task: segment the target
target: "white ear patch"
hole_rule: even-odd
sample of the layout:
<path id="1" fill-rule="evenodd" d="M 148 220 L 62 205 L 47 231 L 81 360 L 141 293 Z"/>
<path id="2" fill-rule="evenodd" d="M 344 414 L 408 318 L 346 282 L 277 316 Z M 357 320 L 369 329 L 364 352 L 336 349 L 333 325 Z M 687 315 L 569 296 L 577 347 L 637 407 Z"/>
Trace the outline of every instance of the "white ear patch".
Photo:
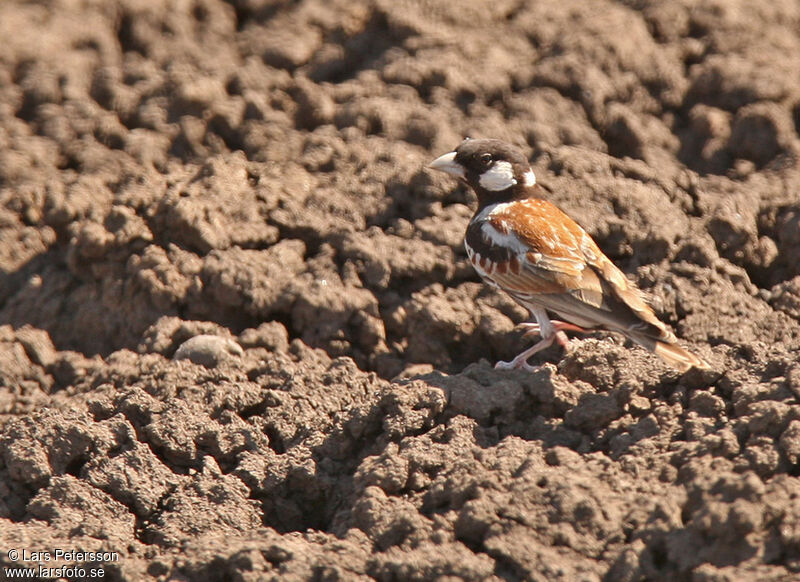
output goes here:
<path id="1" fill-rule="evenodd" d="M 536 184 L 536 180 L 534 172 L 530 169 L 523 175 L 523 181 L 524 185 L 529 187 Z"/>
<path id="2" fill-rule="evenodd" d="M 514 177 L 511 163 L 504 161 L 496 161 L 487 171 L 480 175 L 479 182 L 480 186 L 490 191 L 500 191 L 505 190 L 517 184 L 517 180 Z"/>

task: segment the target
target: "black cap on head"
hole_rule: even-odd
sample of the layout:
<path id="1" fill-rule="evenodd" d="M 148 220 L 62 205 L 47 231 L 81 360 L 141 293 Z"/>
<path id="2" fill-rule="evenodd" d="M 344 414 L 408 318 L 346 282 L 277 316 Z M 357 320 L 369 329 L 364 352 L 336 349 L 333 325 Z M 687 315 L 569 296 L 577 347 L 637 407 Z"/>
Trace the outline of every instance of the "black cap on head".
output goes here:
<path id="1" fill-rule="evenodd" d="M 519 148 L 505 142 L 493 139 L 473 139 L 467 138 L 460 144 L 456 150 L 455 162 L 463 166 L 468 177 L 471 174 L 477 177 L 487 171 L 497 161 L 510 163 L 515 177 L 519 180 L 530 169 L 528 160 Z"/>
<path id="2" fill-rule="evenodd" d="M 531 194 L 528 188 L 534 186 L 536 181 L 527 159 L 520 149 L 508 143 L 492 139 L 465 139 L 454 151 L 439 157 L 431 163 L 429 167 L 448 173 L 464 180 L 474 189 L 480 200 L 485 201 L 526 197 Z"/>

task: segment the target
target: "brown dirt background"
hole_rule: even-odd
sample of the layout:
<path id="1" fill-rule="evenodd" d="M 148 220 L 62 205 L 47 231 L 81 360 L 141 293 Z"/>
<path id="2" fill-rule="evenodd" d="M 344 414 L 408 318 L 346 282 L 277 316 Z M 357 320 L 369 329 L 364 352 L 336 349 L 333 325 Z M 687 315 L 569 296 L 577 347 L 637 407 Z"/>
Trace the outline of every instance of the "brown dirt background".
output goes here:
<path id="1" fill-rule="evenodd" d="M 775 581 L 800 579 L 800 171 L 800 7 L 793 1 L 590 0 L 465 2 L 313 0 L 7 1 L 0 4 L 0 565 L 10 565 L 7 548 L 111 550 L 123 558 L 105 565 L 109 580 L 352 580 Z M 481 284 L 466 261 L 461 239 L 473 199 L 465 188 L 422 169 L 432 158 L 453 148 L 464 136 L 505 138 L 523 146 L 551 199 L 585 226 L 608 255 L 651 294 L 659 315 L 720 373 L 679 375 L 642 350 L 601 334 L 577 340 L 574 354 L 544 353 L 539 373 L 495 372 L 489 363 L 520 350 L 523 310 Z"/>

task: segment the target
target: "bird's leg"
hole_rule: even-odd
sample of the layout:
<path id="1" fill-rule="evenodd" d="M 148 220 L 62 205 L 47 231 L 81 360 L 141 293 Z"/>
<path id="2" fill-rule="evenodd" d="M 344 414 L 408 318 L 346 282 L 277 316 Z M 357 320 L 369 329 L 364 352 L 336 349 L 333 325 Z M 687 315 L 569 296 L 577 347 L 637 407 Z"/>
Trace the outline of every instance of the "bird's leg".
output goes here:
<path id="1" fill-rule="evenodd" d="M 591 331 L 569 323 L 558 320 L 551 320 L 550 322 L 554 330 L 556 330 L 555 341 L 567 352 L 571 350 L 571 345 L 564 331 L 570 331 L 582 333 L 588 333 Z M 535 335 L 540 335 L 540 327 L 539 323 L 527 322 L 520 325 L 525 331 L 522 337 L 529 337 Z"/>
<path id="2" fill-rule="evenodd" d="M 558 330 L 555 336 L 555 341 L 568 353 L 571 349 L 571 344 L 569 340 L 564 331 Z"/>
<path id="3" fill-rule="evenodd" d="M 550 346 L 556 339 L 556 335 L 554 334 L 549 337 L 541 340 L 516 356 L 511 362 L 499 361 L 495 364 L 495 368 L 504 370 L 515 369 L 524 369 L 528 371 L 533 371 L 537 368 L 527 363 L 527 359 L 536 353 Z"/>
<path id="4" fill-rule="evenodd" d="M 498 361 L 495 366 L 496 369 L 524 369 L 528 371 L 533 371 L 537 368 L 527 363 L 527 360 L 536 353 L 547 348 L 555 341 L 556 341 L 566 349 L 568 345 L 568 339 L 562 330 L 558 330 L 549 319 L 545 310 L 537 308 L 530 311 L 537 320 L 537 330 L 540 334 L 542 339 L 532 346 L 522 352 L 509 362 L 502 361 Z"/>
<path id="5" fill-rule="evenodd" d="M 590 331 L 579 326 L 558 320 L 553 320 L 550 322 L 556 331 L 570 331 L 582 333 L 589 333 Z M 540 326 L 538 323 L 530 322 L 526 322 L 519 325 L 526 330 L 522 337 L 527 337 L 540 334 Z"/>

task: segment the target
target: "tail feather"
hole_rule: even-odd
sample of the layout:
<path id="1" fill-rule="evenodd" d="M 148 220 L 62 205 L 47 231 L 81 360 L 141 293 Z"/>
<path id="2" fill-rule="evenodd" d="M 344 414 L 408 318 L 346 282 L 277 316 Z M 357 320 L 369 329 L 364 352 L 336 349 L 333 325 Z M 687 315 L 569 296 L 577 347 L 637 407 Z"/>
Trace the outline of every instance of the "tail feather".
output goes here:
<path id="1" fill-rule="evenodd" d="M 710 365 L 698 356 L 683 348 L 679 344 L 666 341 L 662 341 L 646 336 L 637 336 L 633 334 L 625 334 L 633 340 L 657 355 L 669 364 L 677 368 L 683 373 L 694 367 L 701 369 L 710 369 Z"/>

